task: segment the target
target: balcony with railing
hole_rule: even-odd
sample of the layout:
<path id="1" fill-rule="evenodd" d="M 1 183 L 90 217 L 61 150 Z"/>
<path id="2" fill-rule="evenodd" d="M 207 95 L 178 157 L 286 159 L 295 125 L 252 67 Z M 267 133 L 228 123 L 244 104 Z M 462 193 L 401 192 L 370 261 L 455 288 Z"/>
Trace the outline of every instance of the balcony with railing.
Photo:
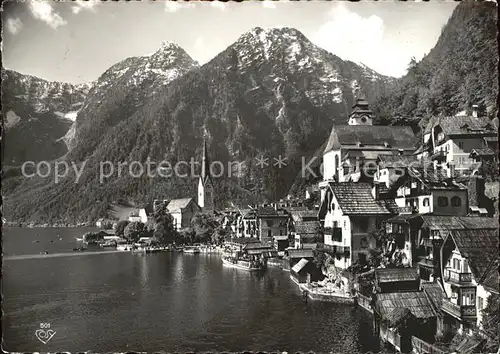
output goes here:
<path id="1" fill-rule="evenodd" d="M 472 281 L 472 277 L 471 273 L 460 272 L 456 270 L 452 269 L 445 269 L 444 272 L 444 281 L 448 282 L 452 282 L 456 284 L 470 284 Z"/>
<path id="2" fill-rule="evenodd" d="M 476 305 L 458 305 L 452 302 L 448 299 L 443 299 L 442 304 L 442 310 L 447 313 L 459 319 L 465 320 L 466 319 L 475 319 L 477 315 L 476 312 Z"/>

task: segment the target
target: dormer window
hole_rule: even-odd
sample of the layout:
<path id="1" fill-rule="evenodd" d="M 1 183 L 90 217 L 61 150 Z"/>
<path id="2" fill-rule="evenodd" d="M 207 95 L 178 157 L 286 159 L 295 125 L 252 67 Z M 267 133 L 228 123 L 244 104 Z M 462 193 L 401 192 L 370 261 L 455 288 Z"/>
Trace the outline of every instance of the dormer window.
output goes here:
<path id="1" fill-rule="evenodd" d="M 390 148 L 391 146 L 388 142 L 384 142 L 384 146 L 387 148 Z"/>
<path id="2" fill-rule="evenodd" d="M 363 144 L 361 142 L 357 142 L 357 146 L 359 147 L 363 147 Z"/>

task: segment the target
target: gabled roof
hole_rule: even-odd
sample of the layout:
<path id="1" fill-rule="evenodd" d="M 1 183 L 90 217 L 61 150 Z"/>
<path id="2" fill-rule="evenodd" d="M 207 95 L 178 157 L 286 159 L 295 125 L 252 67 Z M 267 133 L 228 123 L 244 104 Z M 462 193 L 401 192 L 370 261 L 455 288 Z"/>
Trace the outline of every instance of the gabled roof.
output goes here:
<path id="1" fill-rule="evenodd" d="M 347 182 L 345 183 L 330 183 L 329 185 L 342 211 L 346 215 L 370 215 L 375 214 L 390 215 L 391 211 L 386 207 L 386 202 L 376 201 L 372 194 L 372 188 L 370 184 L 366 183 L 357 183 Z"/>
<path id="2" fill-rule="evenodd" d="M 433 306 L 435 312 L 440 313 L 441 311 L 442 302 L 446 295 L 441 286 L 439 282 L 422 282 L 421 285 L 422 290 L 428 297 Z"/>
<path id="3" fill-rule="evenodd" d="M 470 154 L 471 157 L 474 156 L 484 157 L 493 156 L 495 155 L 495 153 L 492 149 L 488 148 L 483 148 L 481 149 L 473 149 Z"/>
<path id="4" fill-rule="evenodd" d="M 401 149 L 408 150 L 413 150 L 415 135 L 410 127 L 397 126 L 351 125 L 334 125 L 325 148 L 324 153 L 344 147 L 351 146 L 357 146 L 359 142 L 363 145 L 369 145 L 383 147 L 387 150 L 397 150 Z M 387 147 L 384 147 L 385 143 L 387 143 Z"/>
<path id="5" fill-rule="evenodd" d="M 415 155 L 401 155 L 378 155 L 379 164 L 380 168 L 406 168 L 412 163 L 419 162 Z"/>
<path id="6" fill-rule="evenodd" d="M 466 216 L 447 216 L 425 215 L 415 215 L 416 218 L 420 218 L 422 223 L 422 228 L 428 228 L 432 230 L 497 230 L 499 225 L 497 218 Z"/>
<path id="7" fill-rule="evenodd" d="M 407 308 L 415 318 L 428 318 L 437 317 L 430 302 L 426 295 L 422 292 L 402 292 L 400 293 L 381 293 L 377 295 L 375 306 L 376 311 L 380 314 L 383 319 L 387 319 L 391 318 L 390 315 L 396 308 Z"/>
<path id="8" fill-rule="evenodd" d="M 450 230 L 449 235 L 453 240 L 461 255 L 467 259 L 471 270 L 476 280 L 482 279 L 484 275 L 489 269 L 488 269 L 492 261 L 498 257 L 498 245 L 499 247 L 498 230 L 487 230 L 481 229 L 483 230 Z"/>
<path id="9" fill-rule="evenodd" d="M 488 290 L 499 294 L 500 290 L 499 277 L 499 259 L 495 257 L 491 262 L 482 278 L 478 283 L 484 286 Z"/>
<path id="10" fill-rule="evenodd" d="M 295 233 L 299 235 L 316 234 L 318 233 L 318 228 L 320 225 L 319 221 L 304 221 L 306 222 L 299 221 L 294 224 Z"/>
<path id="11" fill-rule="evenodd" d="M 445 116 L 443 117 L 439 117 L 435 123 L 434 123 L 433 127 L 440 126 L 444 133 L 449 136 L 460 135 L 490 134 L 494 134 L 498 130 L 490 119 L 486 117 L 460 116 Z"/>
<path id="12" fill-rule="evenodd" d="M 378 283 L 385 283 L 405 281 L 415 281 L 419 280 L 419 276 L 415 268 L 380 268 L 375 270 L 375 276 Z"/>
<path id="13" fill-rule="evenodd" d="M 295 222 L 304 221 L 302 220 L 312 218 L 317 219 L 318 215 L 318 212 L 313 210 L 309 210 L 305 209 L 307 210 L 290 211 L 291 216 Z"/>
<path id="14" fill-rule="evenodd" d="M 167 208 L 170 213 L 174 213 L 181 212 L 181 210 L 187 207 L 190 203 L 190 202 L 194 202 L 193 198 L 182 198 L 180 199 L 175 199 L 171 200 L 169 204 L 168 203 Z"/>

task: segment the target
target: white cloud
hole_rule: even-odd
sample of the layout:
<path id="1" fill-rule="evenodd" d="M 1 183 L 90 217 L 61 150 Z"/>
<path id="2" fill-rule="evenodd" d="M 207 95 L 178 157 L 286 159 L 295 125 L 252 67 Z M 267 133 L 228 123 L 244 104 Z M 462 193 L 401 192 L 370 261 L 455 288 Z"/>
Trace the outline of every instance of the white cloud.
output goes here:
<path id="1" fill-rule="evenodd" d="M 35 18 L 44 22 L 54 29 L 56 29 L 60 26 L 66 25 L 68 23 L 58 13 L 54 11 L 50 2 L 43 1 L 36 1 L 34 0 L 29 2 L 29 7 L 30 11 Z"/>
<path id="2" fill-rule="evenodd" d="M 6 20 L 7 24 L 7 28 L 10 33 L 14 35 L 16 34 L 22 29 L 23 25 L 23 24 L 19 18 L 10 18 Z"/>
<path id="3" fill-rule="evenodd" d="M 372 15 L 368 17 L 363 17 L 356 13 L 348 9 L 344 3 L 337 3 L 332 9 L 329 15 L 329 20 L 321 26 L 313 40 L 318 45 L 338 56 L 344 59 L 360 63 L 362 62 L 371 68 L 384 74 L 388 72 L 382 72 L 381 67 L 387 67 L 390 72 L 392 63 L 391 54 L 384 50 L 383 45 L 384 25 L 383 21 L 380 17 Z"/>
<path id="4" fill-rule="evenodd" d="M 95 7 L 100 3 L 97 1 L 90 1 L 78 0 L 74 2 L 75 6 L 72 6 L 72 11 L 74 14 L 78 14 L 81 10 L 84 10 L 95 11 Z"/>
<path id="5" fill-rule="evenodd" d="M 275 5 L 274 1 L 270 0 L 266 0 L 262 1 L 262 5 L 264 8 L 275 9 L 276 7 L 276 3 Z"/>
<path id="6" fill-rule="evenodd" d="M 178 10 L 190 8 L 194 8 L 195 6 L 194 2 L 182 1 L 173 1 L 169 0 L 165 2 L 165 11 L 168 12 L 177 12 Z"/>
<path id="7" fill-rule="evenodd" d="M 226 11 L 227 8 L 227 4 L 224 2 L 216 0 L 212 1 L 211 0 L 210 5 L 213 7 L 222 10 L 222 11 Z"/>

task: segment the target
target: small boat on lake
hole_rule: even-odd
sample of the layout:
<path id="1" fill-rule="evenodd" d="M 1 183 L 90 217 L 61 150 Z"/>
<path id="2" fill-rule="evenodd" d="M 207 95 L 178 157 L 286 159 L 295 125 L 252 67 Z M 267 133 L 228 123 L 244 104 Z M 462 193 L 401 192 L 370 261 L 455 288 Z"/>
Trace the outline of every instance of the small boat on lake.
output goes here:
<path id="1" fill-rule="evenodd" d="M 226 255 L 225 254 L 222 258 L 223 265 L 226 266 L 243 270 L 248 271 L 260 271 L 266 269 L 265 263 L 259 260 L 250 260 L 240 259 Z"/>
<path id="2" fill-rule="evenodd" d="M 186 253 L 199 253 L 201 252 L 199 247 L 197 246 L 186 246 L 185 248 L 184 246 L 183 252 Z"/>
<path id="3" fill-rule="evenodd" d="M 76 240 L 78 241 L 82 241 L 85 239 L 76 237 Z"/>

